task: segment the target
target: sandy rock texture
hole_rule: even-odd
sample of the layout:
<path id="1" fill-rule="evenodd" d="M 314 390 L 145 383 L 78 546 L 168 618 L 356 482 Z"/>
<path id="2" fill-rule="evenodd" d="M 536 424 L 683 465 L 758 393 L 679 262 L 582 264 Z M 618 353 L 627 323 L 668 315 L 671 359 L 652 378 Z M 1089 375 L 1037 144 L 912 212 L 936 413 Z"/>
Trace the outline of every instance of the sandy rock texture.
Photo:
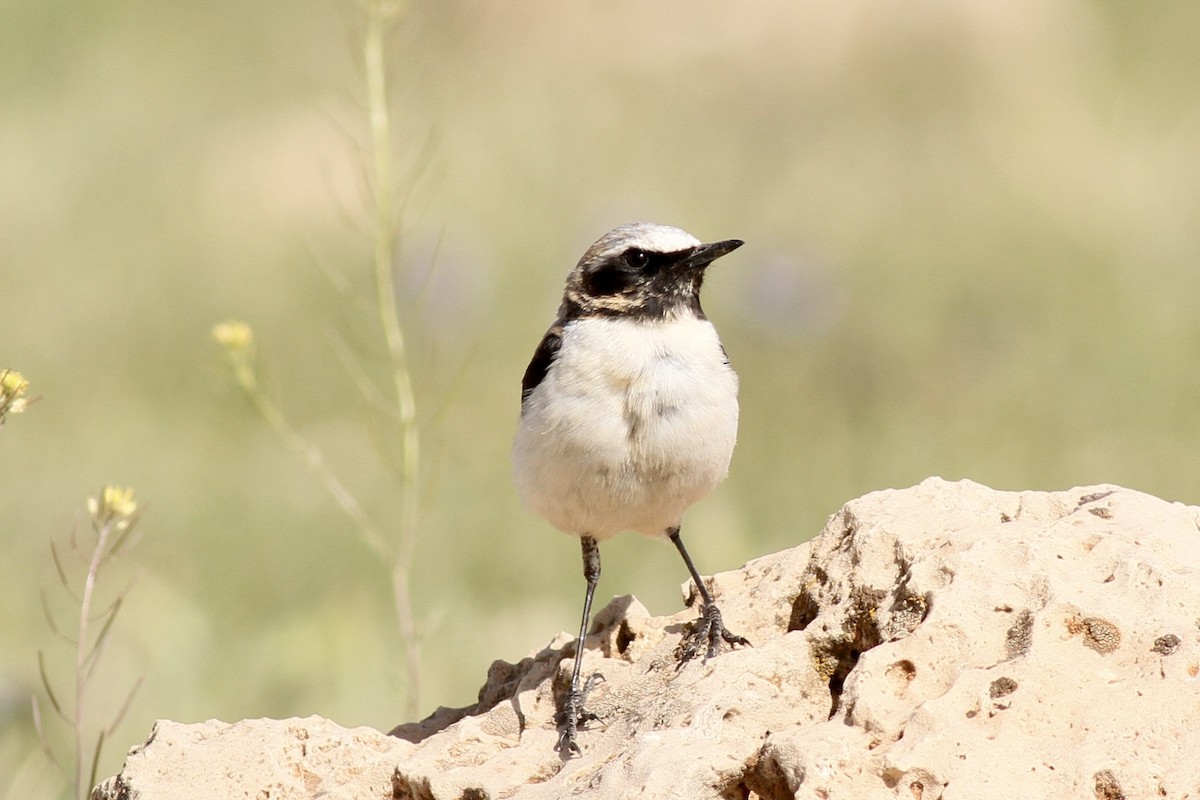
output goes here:
<path id="1" fill-rule="evenodd" d="M 1112 485 L 1059 492 L 998 492 L 979 484 L 930 479 L 911 489 L 875 492 L 845 505 L 814 540 L 711 579 L 727 625 L 755 645 L 677 667 L 675 648 L 696 610 L 654 618 L 632 597 L 616 598 L 598 614 L 582 655 L 584 675 L 599 674 L 586 706 L 600 718 L 581 732 L 582 756 L 565 760 L 556 751 L 555 713 L 573 667 L 574 643 L 566 633 L 519 663 L 494 662 L 475 707 L 440 710 L 424 722 L 402 725 L 389 736 L 366 729 L 346 730 L 320 718 L 189 725 L 160 721 L 146 744 L 133 748 L 121 773 L 95 789 L 93 800 L 189 798 L 411 798 L 415 800 L 590 797 L 723 798 L 998 798 L 1003 797 L 1200 798 L 1200 510 Z"/>
<path id="2" fill-rule="evenodd" d="M 394 768 L 409 752 L 411 745 L 369 728 L 347 729 L 316 716 L 283 720 L 255 719 L 231 724 L 213 720 L 193 725 L 161 720 L 156 723 L 146 743 L 131 748 L 121 773 L 97 786 L 92 794 L 93 799 L 130 800 L 213 798 L 268 800 L 283 798 L 329 798 L 333 800 L 356 798 L 390 798 Z"/>

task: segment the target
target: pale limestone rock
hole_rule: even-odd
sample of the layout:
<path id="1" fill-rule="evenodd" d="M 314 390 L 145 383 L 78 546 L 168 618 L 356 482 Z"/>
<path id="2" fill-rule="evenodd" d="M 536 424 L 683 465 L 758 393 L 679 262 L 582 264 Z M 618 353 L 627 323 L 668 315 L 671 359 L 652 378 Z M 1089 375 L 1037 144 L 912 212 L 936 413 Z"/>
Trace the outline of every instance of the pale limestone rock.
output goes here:
<path id="1" fill-rule="evenodd" d="M 601 674 L 586 704 L 599 718 L 580 733 L 583 756 L 564 761 L 556 752 L 555 710 L 571 673 L 574 644 L 566 633 L 518 664 L 494 663 L 475 707 L 441 710 L 423 722 L 399 726 L 390 738 L 361 728 L 350 732 L 319 719 L 193 725 L 159 722 L 149 742 L 133 750 L 121 774 L 96 789 L 96 800 L 231 797 L 382 797 L 436 799 L 520 797 L 793 798 L 1198 797 L 1200 788 L 1200 510 L 1111 485 L 1060 492 L 997 492 L 977 484 L 930 479 L 908 490 L 876 492 L 846 504 L 813 542 L 762 558 L 711 580 L 727 624 L 755 645 L 676 669 L 675 649 L 695 610 L 654 618 L 632 597 L 617 598 L 597 614 L 584 654 L 583 674 Z"/>
<path id="2" fill-rule="evenodd" d="M 413 749 L 413 745 L 368 728 L 347 729 L 316 716 L 306 718 L 246 720 L 232 724 L 212 720 L 194 725 L 158 720 L 146 742 L 131 749 L 121 773 L 93 789 L 93 800 L 150 800 L 158 798 L 278 800 L 282 798 L 326 798 L 330 800 L 391 799 L 394 768 Z"/>

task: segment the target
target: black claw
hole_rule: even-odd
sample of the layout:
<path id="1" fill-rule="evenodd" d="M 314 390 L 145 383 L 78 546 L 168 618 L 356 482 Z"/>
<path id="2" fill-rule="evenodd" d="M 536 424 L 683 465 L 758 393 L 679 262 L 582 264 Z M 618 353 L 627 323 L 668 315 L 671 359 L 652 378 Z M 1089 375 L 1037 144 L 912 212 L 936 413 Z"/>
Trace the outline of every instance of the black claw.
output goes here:
<path id="1" fill-rule="evenodd" d="M 722 640 L 731 647 L 742 646 L 752 646 L 748 640 L 731 632 L 725 627 L 719 610 L 715 604 L 710 603 L 703 605 L 701 617 L 692 624 L 680 643 L 677 653 L 679 668 L 704 651 L 704 662 L 719 654 Z"/>
<path id="2" fill-rule="evenodd" d="M 581 749 L 576 742 L 579 725 L 600 719 L 597 715 L 583 708 L 587 697 L 597 683 L 605 680 L 601 673 L 593 673 L 587 680 L 581 690 L 573 687 L 568 693 L 562 710 L 557 719 L 560 729 L 557 748 L 564 756 L 581 755 Z"/>
<path id="3" fill-rule="evenodd" d="M 563 756 L 568 757 L 572 755 L 581 755 L 581 751 L 576 741 L 579 718 L 579 699 L 575 693 L 571 693 L 568 697 L 564 708 L 560 715 L 560 733 L 557 744 L 557 749 Z"/>

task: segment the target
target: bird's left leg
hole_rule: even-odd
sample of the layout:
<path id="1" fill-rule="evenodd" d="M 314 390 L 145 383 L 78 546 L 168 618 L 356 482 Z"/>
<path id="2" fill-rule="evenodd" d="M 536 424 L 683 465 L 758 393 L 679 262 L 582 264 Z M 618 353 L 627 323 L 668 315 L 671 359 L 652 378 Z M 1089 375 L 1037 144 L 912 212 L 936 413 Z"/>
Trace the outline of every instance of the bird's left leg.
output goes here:
<path id="1" fill-rule="evenodd" d="M 750 642 L 746 639 L 731 632 L 725 628 L 720 612 L 697 570 L 680 537 L 680 528 L 676 526 L 668 531 L 668 536 L 680 553 L 702 598 L 701 618 L 694 623 L 681 642 L 678 651 L 680 665 L 687 662 L 701 652 L 705 653 L 704 660 L 718 655 L 721 640 L 732 646 L 742 645 L 749 646 Z"/>
<path id="2" fill-rule="evenodd" d="M 579 723 L 597 718 L 592 714 L 584 710 L 583 705 L 587 695 L 600 675 L 592 675 L 583 687 L 579 685 L 584 645 L 594 593 L 600 576 L 601 566 L 598 544 L 595 538 L 586 535 L 581 537 L 584 574 L 586 585 L 586 592 L 579 634 L 576 643 L 574 664 L 570 687 L 563 708 L 559 714 L 560 734 L 558 741 L 558 749 L 565 756 L 581 753 L 576 739 Z"/>

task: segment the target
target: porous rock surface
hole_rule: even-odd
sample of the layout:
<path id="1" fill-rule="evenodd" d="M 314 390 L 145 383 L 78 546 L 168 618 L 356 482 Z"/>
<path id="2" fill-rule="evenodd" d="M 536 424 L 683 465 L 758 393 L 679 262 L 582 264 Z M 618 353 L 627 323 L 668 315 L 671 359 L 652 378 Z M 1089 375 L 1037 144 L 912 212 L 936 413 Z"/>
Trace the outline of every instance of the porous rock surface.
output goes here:
<path id="1" fill-rule="evenodd" d="M 559 798 L 563 797 L 762 798 L 1200 798 L 1200 510 L 1115 486 L 1093 486 L 1061 492 L 1000 492 L 966 481 L 951 483 L 935 478 L 909 489 L 878 491 L 846 504 L 813 541 L 715 576 L 711 584 L 728 626 L 755 645 L 676 668 L 676 646 L 696 609 L 654 618 L 632 597 L 617 598 L 599 613 L 583 654 L 583 674 L 601 674 L 586 703 L 599 718 L 580 732 L 581 756 L 564 760 L 556 751 L 555 713 L 573 665 L 574 643 L 566 633 L 518 664 L 494 663 L 475 707 L 440 710 L 425 721 L 400 726 L 390 735 L 367 729 L 346 730 L 320 718 L 197 724 L 158 722 L 148 742 L 132 749 L 121 773 L 95 789 L 93 800 L 191 798 Z"/>

